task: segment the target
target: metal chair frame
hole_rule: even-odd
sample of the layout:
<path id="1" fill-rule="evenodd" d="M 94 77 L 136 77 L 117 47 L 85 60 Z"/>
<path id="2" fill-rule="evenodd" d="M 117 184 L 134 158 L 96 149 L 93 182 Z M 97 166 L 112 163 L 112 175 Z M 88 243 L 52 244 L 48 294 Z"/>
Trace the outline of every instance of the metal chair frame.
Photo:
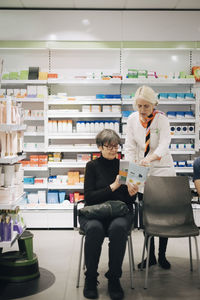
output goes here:
<path id="1" fill-rule="evenodd" d="M 74 229 L 79 231 L 79 233 L 81 236 L 81 241 L 79 255 L 78 267 L 76 284 L 77 289 L 79 287 L 81 270 L 82 261 L 84 244 L 85 237 L 85 233 L 79 228 L 78 229 L 77 222 L 78 211 L 77 207 L 80 202 L 84 202 L 82 201 L 78 202 L 77 201 L 74 205 Z M 131 229 L 128 234 L 127 238 L 128 248 L 129 264 L 130 276 L 131 288 L 134 289 L 133 272 L 135 270 L 134 257 L 133 249 L 132 236 L 132 229 Z M 83 261 L 83 269 L 85 269 L 85 258 Z"/>

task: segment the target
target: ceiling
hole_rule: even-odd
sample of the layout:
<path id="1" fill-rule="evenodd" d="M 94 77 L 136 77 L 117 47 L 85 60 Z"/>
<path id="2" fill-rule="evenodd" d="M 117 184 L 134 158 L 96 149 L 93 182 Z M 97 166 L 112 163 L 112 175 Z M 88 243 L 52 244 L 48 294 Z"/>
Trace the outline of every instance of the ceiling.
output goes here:
<path id="1" fill-rule="evenodd" d="M 122 10 L 143 9 L 150 10 L 148 9 L 180 10 L 195 10 L 200 9 L 200 0 L 0 0 L 0 9 L 75 9 L 73 10 L 82 9 L 93 9 L 91 10 L 102 9 L 115 10 L 117 9 Z"/>

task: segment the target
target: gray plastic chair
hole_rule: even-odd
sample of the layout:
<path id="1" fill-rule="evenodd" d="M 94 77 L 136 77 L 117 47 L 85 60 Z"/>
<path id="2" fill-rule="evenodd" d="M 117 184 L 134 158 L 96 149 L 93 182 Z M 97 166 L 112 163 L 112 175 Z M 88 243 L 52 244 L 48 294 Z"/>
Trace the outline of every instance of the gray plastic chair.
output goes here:
<path id="1" fill-rule="evenodd" d="M 74 205 L 74 230 L 78 230 L 80 235 L 81 235 L 81 241 L 79 258 L 78 267 L 77 277 L 76 286 L 78 289 L 80 281 L 81 268 L 83 253 L 85 236 L 85 232 L 78 227 L 78 219 L 77 221 L 78 213 L 78 203 L 82 202 L 84 201 L 79 201 L 81 202 L 75 202 Z M 132 229 L 131 229 L 128 234 L 127 242 L 128 244 L 128 248 L 129 264 L 130 276 L 131 288 L 134 289 L 133 276 L 133 272 L 135 269 L 134 261 L 133 246 L 132 241 L 132 237 L 131 232 L 132 234 Z M 85 261 L 83 261 L 83 270 L 85 267 Z"/>
<path id="2" fill-rule="evenodd" d="M 147 251 L 147 258 L 145 280 L 144 288 L 147 289 L 149 263 L 150 243 L 152 236 L 170 238 L 174 238 L 189 237 L 189 243 L 190 265 L 190 270 L 193 271 L 192 258 L 191 237 L 193 237 L 195 241 L 197 262 L 198 274 L 200 284 L 200 275 L 199 254 L 197 240 L 196 236 L 199 236 L 199 230 L 194 221 L 191 200 L 191 192 L 189 184 L 189 180 L 187 176 L 167 177 L 149 176 L 145 185 L 143 201 L 143 217 L 145 236 L 142 257 L 142 263 L 144 261 L 145 244 L 148 238 Z M 141 269 L 142 271 L 143 266 L 142 264 Z"/>

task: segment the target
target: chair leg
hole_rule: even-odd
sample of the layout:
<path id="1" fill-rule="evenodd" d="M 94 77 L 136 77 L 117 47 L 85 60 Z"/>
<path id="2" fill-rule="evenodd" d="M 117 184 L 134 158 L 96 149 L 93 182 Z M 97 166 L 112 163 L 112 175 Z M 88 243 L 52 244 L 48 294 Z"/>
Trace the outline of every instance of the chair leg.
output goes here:
<path id="1" fill-rule="evenodd" d="M 145 280 L 144 289 L 147 289 L 148 275 L 149 265 L 150 249 L 150 244 L 152 237 L 153 236 L 149 236 L 148 238 L 147 253 L 146 268 L 145 276 Z M 146 236 L 148 235 L 145 235 L 145 241 L 147 237 Z"/>
<path id="2" fill-rule="evenodd" d="M 77 282 L 76 286 L 78 289 L 80 281 L 81 266 L 82 259 L 83 245 L 84 237 L 86 236 L 82 235 L 81 240 L 80 250 L 79 259 L 78 269 L 77 278 Z"/>
<path id="3" fill-rule="evenodd" d="M 142 258 L 141 263 L 142 261 L 140 270 L 142 271 L 143 269 L 144 259 L 145 249 L 147 238 L 148 237 L 146 233 L 145 234 L 145 235 L 143 247 Z"/>
<path id="4" fill-rule="evenodd" d="M 132 235 L 128 236 L 127 243 L 128 241 L 128 249 L 129 261 L 130 277 L 131 284 L 131 288 L 134 289 L 133 277 L 134 263 L 133 252 L 132 243 L 131 236 Z"/>
<path id="5" fill-rule="evenodd" d="M 193 271 L 193 267 L 192 256 L 192 250 L 191 241 L 191 237 L 189 237 L 189 248 L 190 262 L 190 271 Z"/>
<path id="6" fill-rule="evenodd" d="M 196 251 L 197 264 L 197 268 L 199 281 L 199 288 L 200 286 L 200 268 L 199 253 L 197 239 L 197 237 L 195 236 L 193 237 L 195 241 Z"/>

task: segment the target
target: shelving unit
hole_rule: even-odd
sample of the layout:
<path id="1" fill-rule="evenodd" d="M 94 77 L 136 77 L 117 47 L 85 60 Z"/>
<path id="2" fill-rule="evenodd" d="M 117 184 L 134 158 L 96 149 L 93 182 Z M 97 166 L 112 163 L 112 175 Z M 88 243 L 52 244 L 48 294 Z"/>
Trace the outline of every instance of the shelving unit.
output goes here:
<path id="1" fill-rule="evenodd" d="M 63 175 L 72 170 L 78 171 L 83 175 L 86 162 L 76 161 L 77 154 L 98 152 L 95 142 L 96 132 L 77 132 L 76 124 L 78 120 L 86 121 L 101 120 L 118 120 L 121 125 L 126 123 L 127 119 L 123 117 L 122 112 L 85 112 L 81 110 L 83 105 L 108 105 L 120 105 L 123 110 L 132 110 L 132 100 L 123 99 L 123 95 L 134 93 L 138 87 L 144 84 L 153 86 L 157 93 L 166 92 L 195 92 L 196 100 L 160 100 L 158 109 L 165 111 L 170 110 L 193 110 L 196 118 L 170 119 L 170 123 L 174 126 L 188 124 L 195 126 L 195 132 L 191 134 L 172 134 L 172 142 L 179 144 L 185 142 L 194 143 L 194 149 L 176 150 L 171 151 L 175 160 L 193 160 L 199 149 L 199 111 L 200 89 L 193 78 L 177 79 L 167 78 L 144 78 L 130 79 L 126 78 L 128 68 L 152 70 L 152 66 L 159 73 L 169 73 L 183 70 L 189 73 L 194 62 L 192 58 L 193 51 L 189 49 L 183 50 L 175 49 L 171 50 L 165 49 L 136 49 L 123 48 L 103 49 L 85 49 L 77 48 L 21 50 L 9 50 L 13 56 L 13 65 L 18 56 L 22 57 L 28 51 L 31 59 L 31 65 L 38 65 L 44 71 L 57 73 L 61 76 L 57 79 L 49 79 L 45 81 L 36 80 L 32 81 L 3 81 L 3 86 L 25 86 L 29 84 L 39 85 L 43 84 L 48 86 L 49 95 L 48 99 L 33 98 L 17 99 L 25 107 L 38 107 L 44 110 L 44 118 L 26 118 L 26 124 L 44 124 L 44 132 L 25 132 L 25 141 L 39 140 L 44 142 L 44 147 L 40 149 L 26 148 L 27 154 L 42 153 L 62 152 L 64 162 L 49 162 L 47 168 L 25 168 L 26 174 L 46 177 L 56 175 Z M 28 221 L 28 227 L 72 227 L 72 207 L 65 208 L 62 204 L 52 206 L 48 204 L 44 206 L 38 205 L 31 208 L 23 206 L 24 215 Z M 49 184 L 25 185 L 26 190 L 43 190 L 63 189 L 68 193 L 72 191 L 83 191 L 83 185 L 75 186 Z M 73 132 L 48 132 L 48 120 L 63 120 L 70 119 L 73 123 Z M 96 99 L 96 94 L 120 94 L 122 99 Z M 108 80 L 100 80 L 101 72 L 106 75 L 117 73 L 123 75 L 123 80 L 116 78 Z M 192 167 L 176 167 L 177 174 L 182 174 L 192 175 Z M 26 68 L 30 63 L 27 59 L 24 65 L 16 65 L 19 69 Z M 87 75 L 89 79 L 74 79 L 78 75 Z M 125 136 L 120 125 L 120 135 L 124 143 Z M 172 54 L 178 57 L 176 63 L 171 58 Z M 79 66 L 75 69 L 76 61 L 79 56 Z M 119 150 L 124 153 L 123 147 Z M 62 92 L 62 96 L 56 95 Z M 2 50 L 5 56 L 5 50 Z"/>
<path id="2" fill-rule="evenodd" d="M 16 196 L 15 194 L 15 198 L 14 201 L 12 201 L 5 203 L 0 203 L 0 210 L 6 211 L 9 210 L 13 210 L 18 206 L 19 206 L 21 200 L 24 198 L 25 194 L 25 193 L 20 194 L 22 195 Z M 24 153 L 21 155 L 17 155 L 1 157 L 0 160 L 0 164 L 8 164 L 12 165 L 26 158 L 26 154 Z M 1 124 L 0 127 L 0 131 L 8 133 L 10 133 L 14 131 L 24 131 L 26 128 L 26 126 L 22 124 L 23 125 L 9 124 Z M 13 231 L 12 234 L 12 239 L 9 241 L 0 241 L 0 249 L 3 248 L 7 248 L 11 247 L 20 236 L 20 234 L 15 231 Z M 25 227 L 22 229 L 25 230 Z"/>

